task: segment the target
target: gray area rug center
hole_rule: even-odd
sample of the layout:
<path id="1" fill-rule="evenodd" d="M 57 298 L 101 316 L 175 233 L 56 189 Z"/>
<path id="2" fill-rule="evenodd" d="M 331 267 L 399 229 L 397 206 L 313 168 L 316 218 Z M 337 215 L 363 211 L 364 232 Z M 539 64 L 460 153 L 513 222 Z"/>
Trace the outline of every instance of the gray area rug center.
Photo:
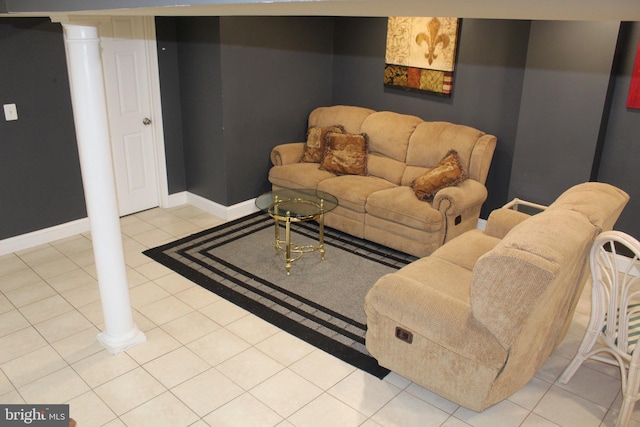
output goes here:
<path id="1" fill-rule="evenodd" d="M 283 252 L 276 253 L 275 248 L 273 227 L 269 227 L 229 243 L 223 246 L 211 249 L 208 253 L 242 269 L 299 296 L 301 300 L 312 301 L 320 305 L 362 324 L 366 323 L 363 302 L 366 294 L 378 278 L 385 274 L 393 272 L 395 268 L 369 260 L 347 250 L 337 247 L 329 247 L 323 262 L 318 252 L 309 252 L 294 262 L 290 276 L 286 275 Z M 303 245 L 315 245 L 318 241 L 294 231 L 292 238 L 293 243 Z"/>
<path id="2" fill-rule="evenodd" d="M 412 256 L 326 228 L 325 233 L 326 258 L 321 261 L 319 252 L 307 253 L 294 262 L 289 277 L 286 273 L 283 253 L 275 250 L 274 221 L 265 214 L 257 213 L 147 251 L 145 254 L 205 288 L 242 307 L 279 327 L 359 368 L 381 377 L 388 373 L 368 353 L 365 346 L 366 318 L 364 311 L 364 297 L 379 277 L 392 272 L 414 260 Z M 299 245 L 317 245 L 318 225 L 314 222 L 304 222 L 292 226 L 292 242 Z"/>

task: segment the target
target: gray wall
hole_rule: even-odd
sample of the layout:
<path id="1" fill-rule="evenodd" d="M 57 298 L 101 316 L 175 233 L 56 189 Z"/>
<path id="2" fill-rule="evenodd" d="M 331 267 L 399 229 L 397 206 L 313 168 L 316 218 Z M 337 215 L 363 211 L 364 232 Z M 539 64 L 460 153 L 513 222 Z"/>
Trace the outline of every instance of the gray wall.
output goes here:
<path id="1" fill-rule="evenodd" d="M 532 22 L 524 84 L 510 184 L 509 198 L 518 197 L 548 205 L 565 189 L 575 184 L 590 180 L 603 117 L 619 27 L 619 23 L 553 22 Z"/>
<path id="2" fill-rule="evenodd" d="M 227 166 L 227 197 L 222 204 L 232 204 L 253 198 L 271 188 L 266 177 L 270 165 L 269 154 L 272 147 L 283 142 L 304 141 L 309 113 L 315 106 L 331 103 L 331 73 L 333 20 L 329 18 L 297 17 L 222 17 L 221 21 L 221 50 L 222 54 L 224 153 Z"/>
<path id="3" fill-rule="evenodd" d="M 483 208 L 483 218 L 494 208 L 506 202 L 515 140 L 530 23 L 526 21 L 466 19 L 462 21 L 452 94 L 450 98 L 383 87 L 382 82 L 383 77 L 387 22 L 387 18 L 336 18 L 335 39 L 333 103 L 359 105 L 379 110 L 389 110 L 418 116 L 426 120 L 442 120 L 469 125 L 497 136 L 498 143 L 488 178 L 489 197 Z"/>
<path id="4" fill-rule="evenodd" d="M 269 188 L 267 173 L 270 165 L 269 154 L 272 147 L 280 143 L 304 140 L 309 111 L 316 106 L 331 103 L 331 63 L 333 22 L 332 18 L 240 17 L 182 17 L 173 19 L 160 19 L 156 21 L 163 34 L 170 35 L 172 30 L 164 28 L 174 26 L 177 49 L 179 100 L 182 111 L 181 120 L 184 149 L 184 169 L 186 173 L 186 190 L 227 206 L 253 198 Z M 165 69 L 161 66 L 161 80 L 176 84 L 171 79 L 173 68 L 168 62 L 168 79 L 164 79 Z M 176 99 L 175 88 L 164 98 L 166 92 L 163 87 L 163 104 L 171 98 Z"/>
<path id="5" fill-rule="evenodd" d="M 575 94 L 552 103 L 555 91 L 534 108 L 527 104 L 532 95 L 524 86 L 543 79 L 532 79 L 540 72 L 525 65 L 534 58 L 533 47 L 546 37 L 545 24 L 522 21 L 463 20 L 453 96 L 443 98 L 382 87 L 386 18 L 215 17 L 211 18 L 158 18 L 159 59 L 170 193 L 189 191 L 228 206 L 254 197 L 268 187 L 269 149 L 278 143 L 304 140 L 308 113 L 316 106 L 343 103 L 414 114 L 426 119 L 447 120 L 468 124 L 498 136 L 498 146 L 488 180 L 489 198 L 483 213 L 509 199 L 509 176 L 516 174 L 513 186 L 523 198 L 542 200 L 545 196 L 518 174 L 525 170 L 535 172 L 544 166 L 530 167 L 526 160 L 534 149 L 533 163 L 562 152 L 572 168 L 544 170 L 553 195 L 572 179 L 587 180 L 594 160 L 602 159 L 596 178 L 619 186 L 633 196 L 617 227 L 640 238 L 640 224 L 635 219 L 640 208 L 639 151 L 640 120 L 638 110 L 626 110 L 625 103 L 640 30 L 638 23 L 624 25 L 620 48 L 620 58 L 606 103 L 602 99 L 603 69 L 611 66 L 613 31 L 604 24 L 582 27 L 580 35 L 593 42 L 599 53 L 595 54 L 591 46 L 581 55 L 597 57 L 593 67 L 570 55 L 557 62 L 547 59 L 544 74 L 563 78 L 565 72 L 577 74 Z M 71 108 L 61 27 L 45 19 L 1 18 L 0 31 L 0 103 L 17 103 L 20 121 L 0 123 L 0 199 L 0 240 L 86 217 Z M 535 135 L 548 132 L 546 122 L 537 128 L 530 126 L 524 117 L 537 117 L 548 108 L 580 126 L 563 127 L 552 123 L 553 134 L 545 139 L 554 144 L 541 146 Z M 576 137 L 576 127 L 589 130 L 587 136 Z M 600 95 L 587 94 L 596 80 Z M 597 39 L 603 25 L 605 46 Z M 594 124 L 600 131 L 594 143 Z"/>
<path id="6" fill-rule="evenodd" d="M 61 25 L 51 23 L 48 19 L 34 18 L 0 18 L 0 99 L 0 104 L 16 103 L 19 120 L 6 122 L 0 109 L 0 208 L 0 240 L 86 217 L 86 213 L 75 134 Z"/>
<path id="7" fill-rule="evenodd" d="M 177 29 L 180 103 L 183 133 L 184 155 L 187 190 L 204 197 L 224 204 L 226 200 L 226 165 L 222 141 L 223 136 L 222 125 L 222 78 L 220 72 L 220 50 L 219 19 L 215 17 L 197 17 L 176 20 Z"/>
<path id="8" fill-rule="evenodd" d="M 162 70 L 159 77 L 160 83 L 163 123 L 166 164 L 168 179 L 168 190 L 169 194 L 186 191 L 186 174 L 184 164 L 184 152 L 182 118 L 182 109 L 180 97 L 180 79 L 178 53 L 178 47 L 175 18 L 169 17 L 157 17 L 156 22 L 156 32 L 159 70 Z"/>
<path id="9" fill-rule="evenodd" d="M 638 218 L 640 211 L 640 110 L 626 108 L 626 104 L 634 62 L 640 39 L 640 23 L 635 23 L 623 23 L 621 32 L 618 68 L 615 72 L 611 96 L 610 109 L 606 130 L 606 136 L 603 141 L 601 161 L 597 173 L 597 179 L 617 186 L 630 193 L 630 200 L 615 227 L 631 234 L 640 240 L 640 222 Z"/>

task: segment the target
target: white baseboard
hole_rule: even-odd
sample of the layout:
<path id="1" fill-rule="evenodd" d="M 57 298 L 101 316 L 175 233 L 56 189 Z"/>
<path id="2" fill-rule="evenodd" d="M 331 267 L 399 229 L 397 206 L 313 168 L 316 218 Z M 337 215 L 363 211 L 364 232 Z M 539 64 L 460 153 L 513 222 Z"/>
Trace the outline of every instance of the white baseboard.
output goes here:
<path id="1" fill-rule="evenodd" d="M 187 194 L 188 194 L 185 190 L 184 192 L 176 193 L 169 195 L 167 199 L 168 203 L 168 205 L 163 207 L 167 208 L 170 208 L 182 205 L 187 204 Z"/>
<path id="2" fill-rule="evenodd" d="M 0 256 L 34 247 L 85 232 L 90 231 L 90 223 L 88 218 L 81 219 L 9 238 L 0 241 Z M 257 211 L 255 204 L 255 199 L 248 200 L 228 207 L 209 200 L 203 197 L 187 192 L 182 192 L 169 195 L 168 200 L 169 205 L 164 208 L 170 208 L 186 204 L 190 204 L 216 216 L 226 220 L 232 220 L 249 214 Z"/>
<path id="3" fill-rule="evenodd" d="M 43 229 L 6 239 L 0 240 L 0 255 L 8 254 L 51 242 L 78 234 L 86 232 L 90 230 L 89 218 L 85 218 Z"/>
<path id="4" fill-rule="evenodd" d="M 255 204 L 255 199 L 251 199 L 231 206 L 225 206 L 217 203 L 195 194 L 191 193 L 186 193 L 186 203 L 187 203 L 214 215 L 227 220 L 232 220 L 255 212 L 258 210 Z"/>

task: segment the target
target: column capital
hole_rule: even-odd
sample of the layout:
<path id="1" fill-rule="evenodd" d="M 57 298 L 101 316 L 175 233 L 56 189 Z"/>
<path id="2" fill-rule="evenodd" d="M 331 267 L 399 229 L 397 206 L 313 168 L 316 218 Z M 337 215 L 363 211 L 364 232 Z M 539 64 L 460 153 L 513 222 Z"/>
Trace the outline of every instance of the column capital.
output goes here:
<path id="1" fill-rule="evenodd" d="M 98 27 L 105 23 L 111 22 L 111 16 L 95 16 L 73 15 L 52 15 L 50 18 L 52 22 L 62 24 L 66 37 L 73 39 L 86 39 L 99 38 Z"/>
<path id="2" fill-rule="evenodd" d="M 63 24 L 63 28 L 66 39 L 70 41 L 76 40 L 95 41 L 99 41 L 98 29 L 97 27 L 74 24 Z"/>

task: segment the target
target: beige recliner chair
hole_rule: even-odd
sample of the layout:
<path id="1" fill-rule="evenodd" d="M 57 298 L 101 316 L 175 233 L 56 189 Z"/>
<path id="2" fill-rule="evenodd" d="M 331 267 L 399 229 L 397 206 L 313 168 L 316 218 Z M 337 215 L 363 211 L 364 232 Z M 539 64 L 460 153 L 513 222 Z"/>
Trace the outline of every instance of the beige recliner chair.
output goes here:
<path id="1" fill-rule="evenodd" d="M 599 231 L 612 228 L 628 200 L 628 195 L 615 187 L 601 183 L 584 183 L 569 189 L 544 211 L 532 216 L 506 208 L 496 209 L 489 217 L 485 231 L 471 230 L 452 240 L 428 256 L 378 280 L 366 297 L 365 308 L 367 320 L 366 348 L 381 365 L 450 400 L 475 411 L 481 411 L 513 394 L 530 380 L 565 336 L 588 274 L 588 252 Z"/>

